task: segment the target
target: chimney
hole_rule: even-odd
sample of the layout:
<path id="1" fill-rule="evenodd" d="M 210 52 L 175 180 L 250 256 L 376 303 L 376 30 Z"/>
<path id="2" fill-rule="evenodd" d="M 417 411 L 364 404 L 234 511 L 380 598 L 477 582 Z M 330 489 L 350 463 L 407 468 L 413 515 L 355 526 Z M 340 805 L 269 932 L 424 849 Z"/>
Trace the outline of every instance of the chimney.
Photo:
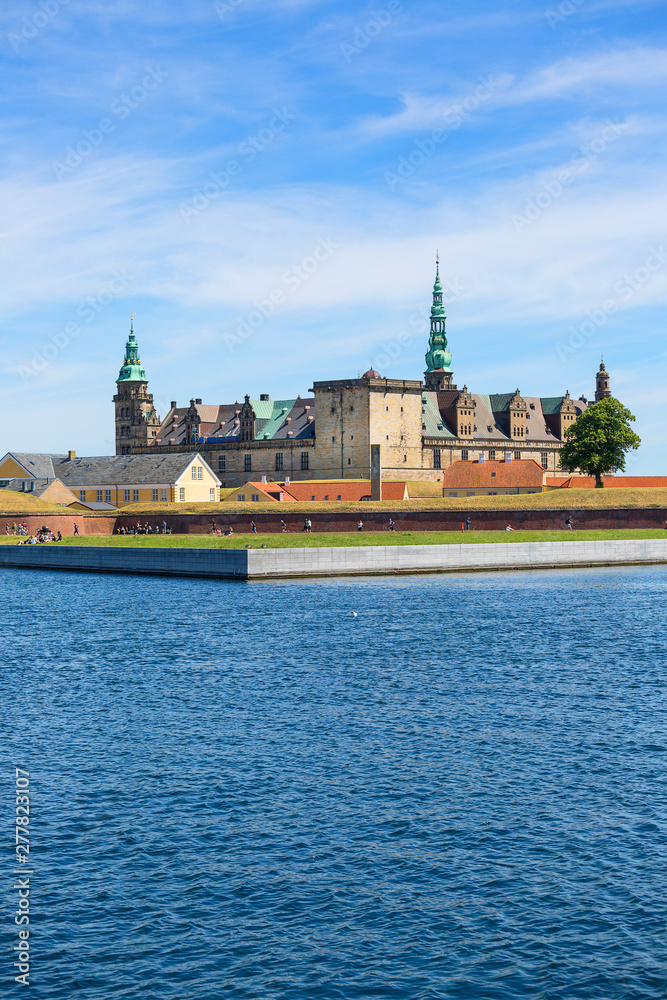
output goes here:
<path id="1" fill-rule="evenodd" d="M 284 480 L 284 484 L 283 484 L 285 488 L 289 487 L 290 483 L 290 479 L 287 475 Z"/>
<path id="2" fill-rule="evenodd" d="M 262 475 L 260 481 L 261 483 L 266 484 L 267 482 L 267 477 L 266 475 Z"/>
<path id="3" fill-rule="evenodd" d="M 195 404 L 200 405 L 202 404 L 202 400 L 201 398 L 197 398 L 194 400 Z"/>
<path id="4" fill-rule="evenodd" d="M 372 500 L 382 500 L 382 459 L 381 446 L 378 444 L 371 444 L 370 454 L 371 476 L 371 496 Z"/>
<path id="5" fill-rule="evenodd" d="M 170 406 L 171 409 L 176 409 L 177 407 L 177 401 L 171 401 Z"/>
<path id="6" fill-rule="evenodd" d="M 68 460 L 73 460 L 76 456 L 76 452 L 73 450 L 69 450 L 68 453 Z"/>
<path id="7" fill-rule="evenodd" d="M 270 397 L 269 398 L 269 394 L 260 394 L 260 401 L 269 401 Z"/>

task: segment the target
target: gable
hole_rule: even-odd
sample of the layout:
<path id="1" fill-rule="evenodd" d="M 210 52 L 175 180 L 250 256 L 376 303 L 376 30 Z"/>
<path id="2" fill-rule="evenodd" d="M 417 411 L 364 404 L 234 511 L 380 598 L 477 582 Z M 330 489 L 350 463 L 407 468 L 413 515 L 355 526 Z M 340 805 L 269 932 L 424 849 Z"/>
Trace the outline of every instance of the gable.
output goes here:
<path id="1" fill-rule="evenodd" d="M 9 480 L 14 479 L 21 479 L 32 478 L 33 474 L 19 464 L 9 455 L 7 455 L 0 466 L 0 478 Z"/>

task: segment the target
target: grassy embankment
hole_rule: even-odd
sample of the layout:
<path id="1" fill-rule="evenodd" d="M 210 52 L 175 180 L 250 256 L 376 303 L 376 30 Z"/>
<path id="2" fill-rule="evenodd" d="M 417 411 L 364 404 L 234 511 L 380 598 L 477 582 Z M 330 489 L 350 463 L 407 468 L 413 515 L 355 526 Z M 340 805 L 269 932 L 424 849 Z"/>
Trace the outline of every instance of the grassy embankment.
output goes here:
<path id="1" fill-rule="evenodd" d="M 129 504 L 121 509 L 120 513 L 140 517 L 190 513 L 207 514 L 219 519 L 226 514 L 243 513 L 251 516 L 257 513 L 271 513 L 280 518 L 285 512 L 306 515 L 335 512 L 360 514 L 376 511 L 396 512 L 397 516 L 403 511 L 459 510 L 463 511 L 486 510 L 559 510 L 667 507 L 667 488 L 637 489 L 618 488 L 605 490 L 569 489 L 538 494 L 483 496 L 464 498 L 418 497 L 403 501 L 358 502 L 330 501 L 322 502 L 244 503 L 234 502 L 186 504 L 155 504 L 143 503 Z"/>
<path id="2" fill-rule="evenodd" d="M 225 515 L 271 513 L 278 518 L 287 513 L 295 513 L 303 516 L 334 512 L 360 514 L 381 510 L 400 518 L 401 511 L 417 511 L 458 510 L 464 512 L 479 510 L 504 510 L 508 511 L 609 509 L 614 508 L 667 508 L 667 488 L 617 488 L 601 490 L 581 489 L 566 489 L 537 494 L 483 496 L 454 498 L 435 496 L 414 496 L 406 501 L 355 502 L 331 501 L 320 502 L 246 503 L 231 502 L 183 504 L 137 503 L 129 504 L 119 509 L 118 513 L 143 519 L 178 514 L 203 514 L 224 522 Z M 43 501 L 28 494 L 7 490 L 0 490 L 0 519 L 10 520 L 21 515 L 42 513 L 47 514 L 84 513 Z M 423 490 L 440 490 L 439 484 L 429 483 L 413 483 L 408 486 Z"/>
<path id="3" fill-rule="evenodd" d="M 322 547 L 408 545 L 504 543 L 558 541 L 566 542 L 611 539 L 667 538 L 667 531 L 656 529 L 617 529 L 612 530 L 570 531 L 565 530 L 543 531 L 472 531 L 463 533 L 459 531 L 399 532 L 340 532 L 330 533 L 240 534 L 228 537 L 209 535 L 160 535 L 66 536 L 59 545 L 147 548 L 212 548 L 216 549 Z M 19 538 L 0 536 L 0 544 L 16 544 Z"/>

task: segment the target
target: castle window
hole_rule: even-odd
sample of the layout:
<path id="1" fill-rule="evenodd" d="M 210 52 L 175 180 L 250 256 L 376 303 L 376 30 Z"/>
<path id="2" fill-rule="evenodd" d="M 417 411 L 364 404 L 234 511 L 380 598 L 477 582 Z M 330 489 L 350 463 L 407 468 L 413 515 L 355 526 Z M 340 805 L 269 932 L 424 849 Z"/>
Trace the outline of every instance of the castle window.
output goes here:
<path id="1" fill-rule="evenodd" d="M 302 452 L 300 458 L 301 466 L 301 470 L 309 470 L 309 452 Z"/>
<path id="2" fill-rule="evenodd" d="M 197 470 L 196 466 L 193 465 L 191 468 L 191 478 L 196 481 L 197 475 Z"/>
<path id="3" fill-rule="evenodd" d="M 335 443 L 335 436 L 332 436 L 332 443 Z"/>
<path id="4" fill-rule="evenodd" d="M 131 493 L 129 489 L 124 489 L 124 501 L 130 501 L 131 497 Z"/>
<path id="5" fill-rule="evenodd" d="M 238 499 L 239 502 L 245 502 L 246 498 L 244 494 L 239 494 L 237 499 Z"/>
<path id="6" fill-rule="evenodd" d="M 86 498 L 86 491 L 84 490 L 80 490 L 79 492 L 80 500 L 84 502 L 85 502 Z"/>
<path id="7" fill-rule="evenodd" d="M 519 450 L 515 450 L 513 454 L 514 459 L 516 460 L 520 460 L 521 458 L 521 451 Z"/>
<path id="8" fill-rule="evenodd" d="M 248 472 L 252 471 L 252 458 L 251 454 L 245 454 L 244 457 L 244 472 Z"/>
<path id="9" fill-rule="evenodd" d="M 284 458 L 283 453 L 275 453 L 275 471 L 283 471 L 283 460 Z"/>
<path id="10" fill-rule="evenodd" d="M 97 490 L 96 493 L 96 501 L 98 502 L 102 502 L 103 500 L 103 491 L 101 490 Z"/>
<path id="11" fill-rule="evenodd" d="M 495 450 L 490 450 L 489 453 L 489 460 L 493 462 L 496 458 L 496 454 Z"/>
<path id="12" fill-rule="evenodd" d="M 161 488 L 160 493 L 160 499 L 164 501 L 168 500 L 167 499 L 167 488 Z"/>
<path id="13" fill-rule="evenodd" d="M 132 498 L 134 502 L 139 501 L 139 490 L 137 489 L 133 489 L 132 492 Z"/>
<path id="14" fill-rule="evenodd" d="M 433 449 L 433 469 L 441 469 L 441 449 Z"/>
<path id="15" fill-rule="evenodd" d="M 259 495 L 257 494 L 252 494 L 251 497 L 251 502 L 259 502 Z"/>
<path id="16" fill-rule="evenodd" d="M 203 467 L 198 465 L 197 470 L 197 476 L 198 480 L 202 480 L 203 478 Z"/>
<path id="17" fill-rule="evenodd" d="M 158 488 L 153 488 L 152 491 L 152 500 L 156 502 L 159 498 L 159 492 Z"/>
<path id="18" fill-rule="evenodd" d="M 348 458 L 348 465 L 351 465 L 351 458 Z"/>
<path id="19" fill-rule="evenodd" d="M 111 490 L 107 488 L 104 492 L 104 501 L 110 503 L 111 501 Z"/>
<path id="20" fill-rule="evenodd" d="M 221 453 L 218 457 L 218 471 L 222 472 L 226 472 L 226 455 Z"/>
<path id="21" fill-rule="evenodd" d="M 179 500 L 184 502 L 185 498 L 185 488 L 183 487 L 179 487 Z"/>
<path id="22" fill-rule="evenodd" d="M 546 451 L 542 451 L 541 454 L 541 464 L 544 469 L 548 469 L 548 452 Z"/>
<path id="23" fill-rule="evenodd" d="M 213 502 L 215 501 L 215 488 L 210 488 L 210 501 Z"/>
<path id="24" fill-rule="evenodd" d="M 468 449 L 462 449 L 461 454 L 461 460 L 464 461 L 468 461 L 469 459 L 469 453 Z"/>
<path id="25" fill-rule="evenodd" d="M 342 495 L 337 495 L 337 500 L 340 501 L 342 499 Z"/>

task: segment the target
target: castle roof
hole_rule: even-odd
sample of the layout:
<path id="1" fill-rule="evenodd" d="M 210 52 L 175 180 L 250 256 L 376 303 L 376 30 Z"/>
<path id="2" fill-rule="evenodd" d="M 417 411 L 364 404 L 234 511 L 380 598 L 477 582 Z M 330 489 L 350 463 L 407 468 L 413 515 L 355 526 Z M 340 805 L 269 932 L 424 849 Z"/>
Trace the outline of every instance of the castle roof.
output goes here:
<path id="1" fill-rule="evenodd" d="M 486 488 L 493 489 L 524 488 L 542 488 L 545 477 L 544 469 L 532 459 L 527 460 L 501 461 L 459 461 L 452 464 L 443 472 L 443 488 L 460 489 Z"/>

